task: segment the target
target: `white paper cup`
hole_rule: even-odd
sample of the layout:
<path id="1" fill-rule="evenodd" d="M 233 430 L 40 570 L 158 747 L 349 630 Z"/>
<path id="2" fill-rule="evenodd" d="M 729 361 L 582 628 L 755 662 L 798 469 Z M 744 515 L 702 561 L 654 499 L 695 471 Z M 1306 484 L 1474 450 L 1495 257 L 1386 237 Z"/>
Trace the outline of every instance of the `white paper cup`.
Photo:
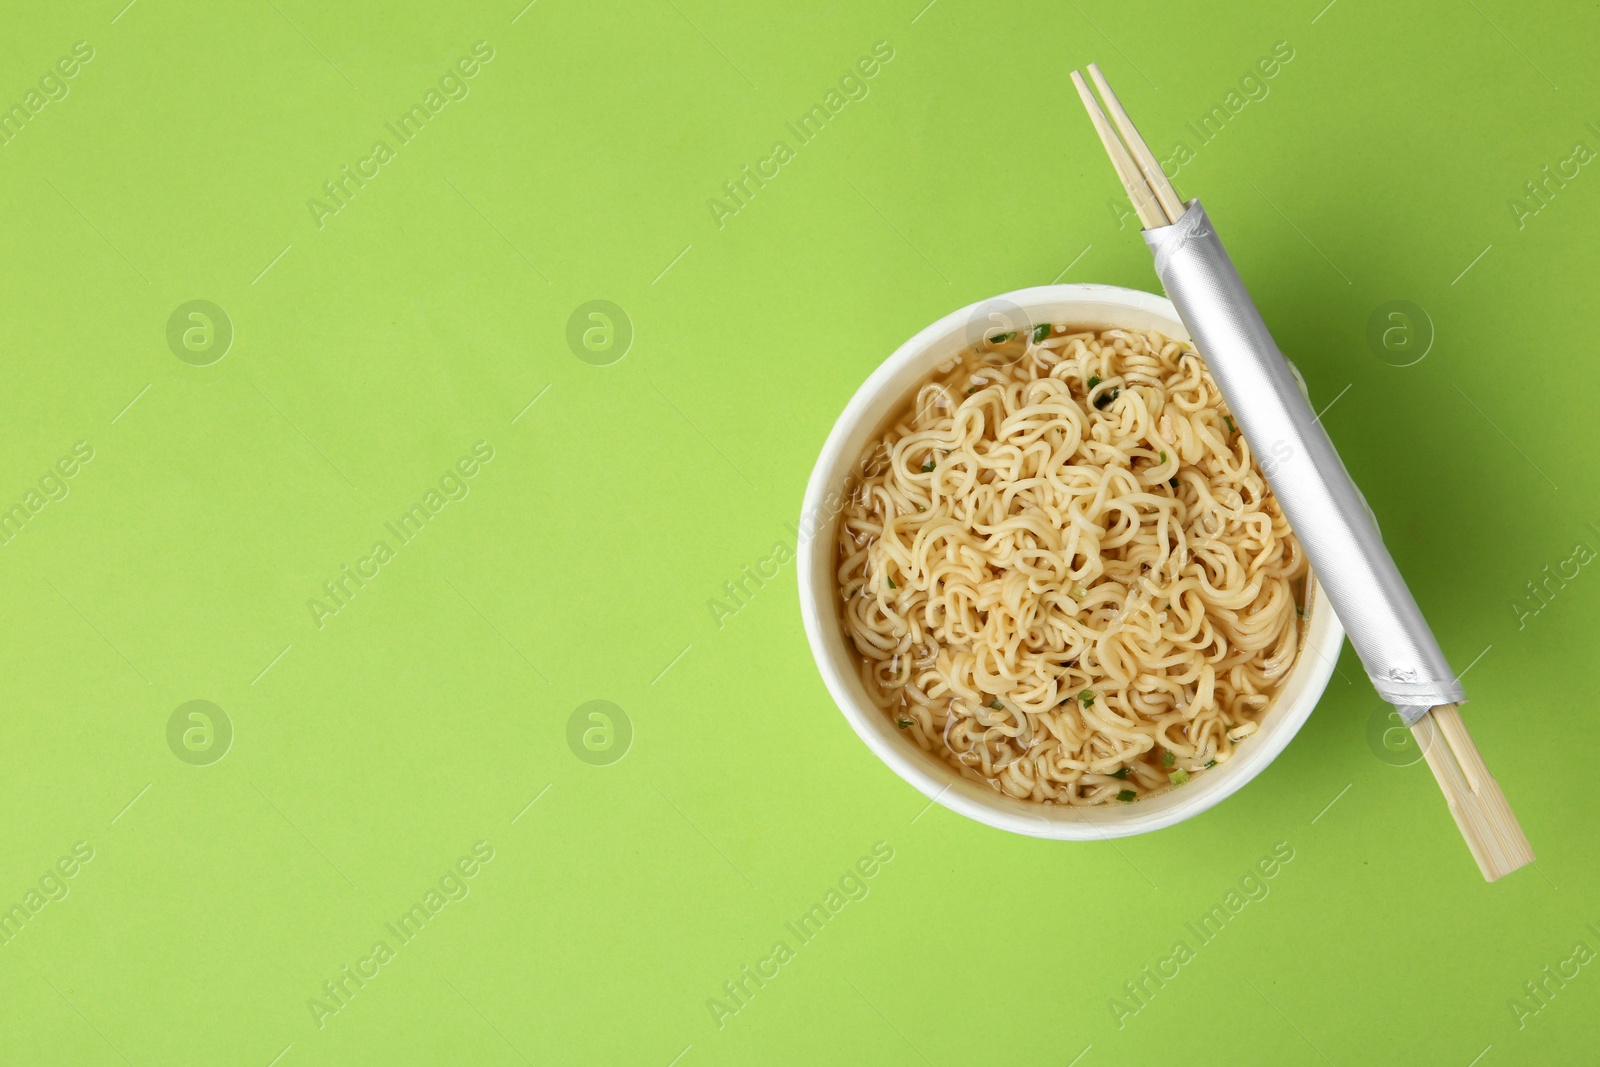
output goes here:
<path id="1" fill-rule="evenodd" d="M 1031 322 L 1157 330 L 1175 339 L 1190 339 L 1171 303 L 1163 297 L 1119 287 L 1080 284 L 1043 286 L 1011 292 L 953 312 L 914 335 L 880 365 L 854 395 L 827 438 L 805 491 L 797 550 L 799 595 L 804 625 L 815 661 L 835 702 L 859 737 L 890 769 L 930 799 L 983 824 L 1021 834 L 1065 840 L 1093 840 L 1139 834 L 1170 826 L 1211 808 L 1252 780 L 1286 747 L 1321 697 L 1340 651 L 1345 631 L 1313 579 L 1307 583 L 1307 620 L 1301 653 L 1256 733 L 1239 745 L 1233 757 L 1166 794 L 1132 803 L 1089 808 L 1039 804 L 1004 796 L 986 785 L 964 779 L 940 759 L 923 751 L 872 703 L 860 679 L 855 652 L 846 639 L 837 607 L 835 528 L 846 487 L 872 435 L 917 384 L 939 364 L 994 330 L 1023 329 Z"/>

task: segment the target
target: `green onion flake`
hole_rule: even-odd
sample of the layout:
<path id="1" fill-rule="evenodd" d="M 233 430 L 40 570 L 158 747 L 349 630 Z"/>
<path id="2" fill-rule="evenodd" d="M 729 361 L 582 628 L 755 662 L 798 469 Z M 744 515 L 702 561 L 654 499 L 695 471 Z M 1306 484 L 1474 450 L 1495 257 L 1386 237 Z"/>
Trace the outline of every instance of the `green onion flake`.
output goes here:
<path id="1" fill-rule="evenodd" d="M 1090 689 L 1084 689 L 1078 694 L 1078 698 L 1081 704 L 1085 707 L 1092 707 L 1095 699 L 1095 693 Z"/>
<path id="2" fill-rule="evenodd" d="M 1216 765 L 1216 760 L 1212 759 L 1207 763 L 1205 764 L 1205 768 L 1209 769 Z"/>
<path id="3" fill-rule="evenodd" d="M 1171 767 L 1175 764 L 1176 758 L 1175 754 L 1171 750 L 1163 751 L 1162 760 L 1163 767 Z"/>
<path id="4" fill-rule="evenodd" d="M 997 711 L 1005 711 L 1004 707 L 1000 700 L 996 698 L 989 703 L 988 707 Z"/>
<path id="5" fill-rule="evenodd" d="M 1169 777 L 1173 785 L 1181 785 L 1188 781 L 1190 776 L 1186 770 L 1182 769 L 1178 769 L 1170 772 Z"/>
<path id="6" fill-rule="evenodd" d="M 1164 465 L 1167 461 L 1167 454 L 1164 450 L 1159 453 L 1159 462 Z"/>
<path id="7" fill-rule="evenodd" d="M 1137 794 L 1134 790 L 1128 789 L 1122 789 L 1117 795 L 1116 800 L 1123 802 L 1131 802 L 1137 799 Z"/>
<path id="8" fill-rule="evenodd" d="M 1036 325 L 1033 331 L 1032 339 L 1034 343 L 1038 343 L 1050 335 L 1052 328 L 1049 323 Z"/>
<path id="9" fill-rule="evenodd" d="M 1004 343 L 1012 339 L 1015 335 L 1015 330 L 994 335 L 989 338 L 990 343 L 996 345 Z"/>
<path id="10" fill-rule="evenodd" d="M 935 461 L 931 459 L 921 467 L 922 472 L 932 472 L 935 468 Z"/>
<path id="11" fill-rule="evenodd" d="M 1128 767 L 1123 767 L 1111 773 L 1112 777 L 1122 780 L 1126 779 L 1130 772 Z"/>
<path id="12" fill-rule="evenodd" d="M 886 580 L 888 585 L 890 589 L 897 589 L 897 587 L 890 577 L 886 576 Z"/>
<path id="13" fill-rule="evenodd" d="M 897 721 L 897 726 L 902 730 L 907 729 L 914 725 L 914 721 L 907 718 L 899 718 Z"/>
<path id="14" fill-rule="evenodd" d="M 1224 420 L 1230 433 L 1237 432 L 1236 427 L 1230 416 L 1225 416 Z"/>
<path id="15" fill-rule="evenodd" d="M 1087 382 L 1087 388 L 1091 389 L 1091 390 L 1098 386 L 1102 380 L 1098 375 L 1091 375 Z"/>

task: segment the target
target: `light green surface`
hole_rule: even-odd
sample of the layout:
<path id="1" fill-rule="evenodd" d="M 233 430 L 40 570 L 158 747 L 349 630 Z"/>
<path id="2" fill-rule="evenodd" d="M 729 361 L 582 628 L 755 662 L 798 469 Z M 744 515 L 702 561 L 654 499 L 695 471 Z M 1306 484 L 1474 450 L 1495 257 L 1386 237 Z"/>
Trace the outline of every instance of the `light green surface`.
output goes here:
<path id="1" fill-rule="evenodd" d="M 9 9 L 0 49 L 0 104 L 19 103 L 79 40 L 94 54 L 1 148 L 3 331 L 0 507 L 23 506 L 25 528 L 0 548 L 0 906 L 41 904 L 0 949 L 0 1062 L 33 1064 L 734 1063 L 1593 1063 L 1600 978 L 1591 962 L 1539 1004 L 1523 984 L 1600 945 L 1592 675 L 1600 579 L 1576 561 L 1536 615 L 1525 585 L 1600 540 L 1595 483 L 1594 281 L 1600 268 L 1600 178 L 1588 164 L 1520 222 L 1507 201 L 1600 134 L 1593 5 L 1307 3 L 986 5 L 957 0 L 783 10 L 689 0 L 406 5 L 101 3 Z M 1149 260 L 1065 75 L 1098 59 L 1161 154 L 1187 141 L 1180 190 L 1203 196 L 1281 345 L 1295 360 L 1453 664 L 1471 668 L 1469 723 L 1542 859 L 1495 886 L 1479 877 L 1425 767 L 1380 760 L 1383 710 L 1349 651 L 1315 715 L 1283 756 L 1243 793 L 1186 825 L 1112 846 L 1022 840 L 933 809 L 864 750 L 826 696 L 801 634 L 792 563 L 719 625 L 707 602 L 789 537 L 805 478 L 834 416 L 878 360 L 931 319 L 980 297 L 1058 278 L 1155 288 Z M 195 367 L 168 348 L 168 318 L 194 299 L 224 308 L 234 336 L 221 361 Z M 1425 308 L 1437 337 L 1420 364 L 1368 350 L 1368 317 L 1394 299 Z M 632 348 L 580 360 L 567 344 L 568 317 L 591 299 L 626 309 Z M 480 42 L 493 53 L 407 144 L 387 129 Z M 1281 42 L 1294 54 L 1205 146 L 1188 130 Z M 879 44 L 892 55 L 808 144 L 787 130 Z M 1276 849 L 1293 854 L 1208 944 L 1189 930 Z M 224 709 L 232 747 L 191 753 L 168 719 L 195 699 Z M 781 142 L 793 156 L 720 227 L 707 201 Z M 631 745 L 592 755 L 569 718 L 595 699 L 622 709 Z M 783 941 L 793 956 L 719 1028 L 711 1001 Z M 336 214 L 306 204 L 383 139 L 391 155 Z M 378 571 L 336 614 L 307 607 L 346 564 Z M 1183 941 L 1193 957 L 1140 1005 L 1123 990 Z M 342 1006 L 322 989 L 382 942 L 389 957 Z M 455 895 L 407 942 L 387 929 L 442 882 Z M 386 528 L 442 484 L 441 508 L 407 544 Z M 843 906 L 809 942 L 784 925 L 829 902 Z M 39 481 L 79 443 L 93 456 L 62 483 Z"/>

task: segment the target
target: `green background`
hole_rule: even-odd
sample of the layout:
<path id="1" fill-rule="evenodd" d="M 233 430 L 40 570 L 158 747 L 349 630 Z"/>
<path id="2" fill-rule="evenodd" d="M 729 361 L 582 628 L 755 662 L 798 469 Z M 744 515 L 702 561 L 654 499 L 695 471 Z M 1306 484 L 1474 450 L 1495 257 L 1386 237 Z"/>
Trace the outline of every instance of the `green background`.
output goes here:
<path id="1" fill-rule="evenodd" d="M 353 5 L 100 0 L 9 9 L 0 50 L 0 105 L 19 103 L 79 40 L 94 56 L 1 149 L 0 509 L 18 505 L 80 440 L 94 455 L 0 552 L 0 907 L 19 906 L 78 841 L 94 855 L 0 950 L 0 1062 L 77 1064 L 736 1063 L 1527 1063 L 1594 1062 L 1600 972 L 1592 962 L 1538 1003 L 1523 988 L 1585 944 L 1600 951 L 1591 714 L 1600 581 L 1586 566 L 1535 601 L 1526 587 L 1600 539 L 1595 480 L 1594 280 L 1600 267 L 1600 178 L 1588 165 L 1520 219 L 1509 203 L 1581 143 L 1600 149 L 1594 5 L 1346 0 L 1185 10 L 1148 2 L 832 4 L 793 9 L 711 2 Z M 1470 669 L 1468 722 L 1541 858 L 1497 885 L 1482 882 L 1424 765 L 1384 747 L 1384 711 L 1348 650 L 1317 712 L 1284 754 L 1242 794 L 1180 827 L 1110 845 L 1014 838 L 928 806 L 860 745 L 828 698 L 802 637 L 792 562 L 718 625 L 707 602 L 784 542 L 824 435 L 856 386 L 904 337 L 968 301 L 1057 278 L 1156 288 L 1150 261 L 1066 75 L 1099 61 L 1159 153 L 1181 138 L 1196 152 L 1176 184 L 1204 199 L 1283 349 L 1293 357 L 1452 663 Z M 481 40 L 494 59 L 320 229 L 307 204 Z M 166 341 L 174 309 L 201 298 L 224 308 L 235 336 L 221 361 L 191 366 Z M 168 745 L 168 719 L 191 699 L 220 705 L 234 732 L 224 759 L 193 766 Z M 621 306 L 634 335 L 623 359 L 596 366 L 568 344 L 568 318 L 596 298 Z M 481 840 L 494 855 L 403 948 L 386 930 Z M 385 531 L 481 441 L 494 455 L 408 545 Z M 787 130 L 881 41 L 894 57 L 803 147 Z M 808 944 L 786 931 L 881 841 L 894 855 Z M 1283 40 L 1295 55 L 1203 148 L 1188 130 Z M 1208 945 L 1188 930 L 1278 845 L 1294 856 Z M 1421 363 L 1368 346 L 1368 319 L 1396 299 L 1423 308 Z M 320 628 L 306 602 L 382 539 L 394 557 Z M 707 202 L 782 139 L 795 155 L 720 228 Z M 709 1002 L 782 939 L 795 955 L 719 1029 Z M 382 939 L 395 956 L 323 1023 L 307 1004 Z M 1183 940 L 1195 956 L 1119 1025 L 1111 1000 Z M 568 720 L 592 699 L 615 704 L 610 751 L 569 744 Z"/>

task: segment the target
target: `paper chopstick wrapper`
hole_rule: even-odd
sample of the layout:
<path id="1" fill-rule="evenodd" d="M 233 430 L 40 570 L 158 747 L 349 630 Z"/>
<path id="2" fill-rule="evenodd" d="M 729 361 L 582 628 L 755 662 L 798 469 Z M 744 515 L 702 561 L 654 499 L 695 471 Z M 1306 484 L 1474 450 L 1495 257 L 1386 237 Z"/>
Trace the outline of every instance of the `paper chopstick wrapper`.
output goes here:
<path id="1" fill-rule="evenodd" d="M 1142 231 L 1155 259 L 1155 269 L 1256 457 L 1270 460 L 1267 479 L 1376 690 L 1411 726 L 1433 707 L 1466 700 L 1462 688 L 1388 552 L 1365 503 L 1301 389 L 1288 362 L 1277 347 L 1199 201 L 1191 200 L 1176 223 Z"/>

